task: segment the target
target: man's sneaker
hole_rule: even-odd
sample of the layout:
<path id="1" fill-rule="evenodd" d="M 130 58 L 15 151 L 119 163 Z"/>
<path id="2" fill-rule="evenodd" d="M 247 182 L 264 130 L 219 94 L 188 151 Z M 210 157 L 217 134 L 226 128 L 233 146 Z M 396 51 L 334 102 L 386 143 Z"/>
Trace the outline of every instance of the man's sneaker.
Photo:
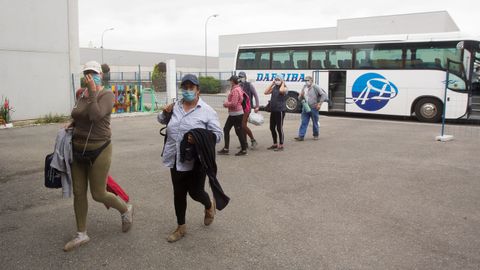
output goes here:
<path id="1" fill-rule="evenodd" d="M 234 155 L 236 156 L 244 156 L 248 155 L 246 150 L 243 150 L 239 151 L 239 152 Z"/>
<path id="2" fill-rule="evenodd" d="M 171 234 L 167 237 L 167 241 L 171 243 L 175 242 L 183 238 L 186 233 L 186 225 L 184 224 L 182 225 L 178 225 L 177 229 Z"/>
<path id="3" fill-rule="evenodd" d="M 267 150 L 275 150 L 278 146 L 275 144 L 267 148 Z"/>
<path id="4" fill-rule="evenodd" d="M 133 205 L 129 204 L 127 204 L 127 212 L 126 212 L 121 215 L 122 223 L 122 231 L 124 232 L 128 232 L 130 229 L 132 225 L 133 221 Z"/>
<path id="5" fill-rule="evenodd" d="M 229 154 L 229 150 L 224 148 L 216 153 L 220 154 L 218 155 L 228 155 Z"/>
<path id="6" fill-rule="evenodd" d="M 295 137 L 294 139 L 297 141 L 304 141 L 304 137 Z"/>
<path id="7" fill-rule="evenodd" d="M 87 243 L 90 239 L 86 233 L 87 232 L 77 232 L 76 236 L 74 236 L 74 238 L 68 242 L 66 244 L 63 249 L 66 252 L 72 251 L 74 249 L 82 245 Z"/>
<path id="8" fill-rule="evenodd" d="M 216 207 L 215 202 L 213 199 L 211 202 L 211 208 L 209 209 L 205 209 L 205 212 L 204 223 L 207 227 L 208 226 L 213 222 L 216 210 Z"/>
<path id="9" fill-rule="evenodd" d="M 313 138 L 314 140 L 318 140 L 319 138 L 319 136 L 314 136 Z"/>
<path id="10" fill-rule="evenodd" d="M 254 150 L 255 150 L 258 144 L 256 140 L 254 139 L 252 139 L 251 142 L 251 149 Z"/>
<path id="11" fill-rule="evenodd" d="M 279 146 L 275 149 L 273 150 L 276 151 L 283 151 L 284 149 L 283 145 Z"/>

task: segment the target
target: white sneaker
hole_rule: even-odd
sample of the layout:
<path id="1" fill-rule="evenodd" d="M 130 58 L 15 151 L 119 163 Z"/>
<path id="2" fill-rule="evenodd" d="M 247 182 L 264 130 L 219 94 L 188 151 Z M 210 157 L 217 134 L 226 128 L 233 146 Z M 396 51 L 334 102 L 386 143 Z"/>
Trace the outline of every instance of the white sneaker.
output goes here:
<path id="1" fill-rule="evenodd" d="M 130 229 L 132 225 L 133 221 L 133 205 L 129 204 L 127 204 L 127 212 L 126 212 L 121 215 L 122 223 L 122 231 L 124 232 L 128 232 Z"/>
<path id="2" fill-rule="evenodd" d="M 76 248 L 82 245 L 87 243 L 90 239 L 87 234 L 86 232 L 77 232 L 76 236 L 74 236 L 74 238 L 68 242 L 66 244 L 64 247 L 64 251 L 66 252 L 71 251 Z"/>

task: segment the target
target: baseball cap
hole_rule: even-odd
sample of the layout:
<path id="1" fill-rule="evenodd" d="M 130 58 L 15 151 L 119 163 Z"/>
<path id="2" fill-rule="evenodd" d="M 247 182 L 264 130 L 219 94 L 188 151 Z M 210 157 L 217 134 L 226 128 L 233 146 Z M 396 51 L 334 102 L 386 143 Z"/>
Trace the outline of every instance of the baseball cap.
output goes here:
<path id="1" fill-rule="evenodd" d="M 88 71 L 90 70 L 95 72 L 99 74 L 102 73 L 102 69 L 100 64 L 98 62 L 94 61 L 87 61 L 89 62 L 85 63 L 83 70 L 83 72 Z"/>
<path id="2" fill-rule="evenodd" d="M 195 85 L 199 85 L 199 82 L 197 76 L 192 74 L 187 74 L 185 75 L 184 75 L 181 81 L 181 85 L 182 85 L 188 81 L 189 81 L 193 84 Z"/>
<path id="3" fill-rule="evenodd" d="M 240 73 L 239 71 L 238 77 L 241 78 L 246 78 L 246 73 L 242 71 Z"/>

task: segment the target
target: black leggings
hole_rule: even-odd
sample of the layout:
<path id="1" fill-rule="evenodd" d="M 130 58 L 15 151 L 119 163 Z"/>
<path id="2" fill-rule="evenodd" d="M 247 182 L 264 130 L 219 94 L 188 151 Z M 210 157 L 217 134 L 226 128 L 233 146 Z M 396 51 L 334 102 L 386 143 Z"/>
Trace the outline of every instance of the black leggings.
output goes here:
<path id="1" fill-rule="evenodd" d="M 247 145 L 244 128 L 243 130 L 242 125 L 243 113 L 242 115 L 230 116 L 229 115 L 227 119 L 224 127 L 224 131 L 225 149 L 229 149 L 229 145 L 230 139 L 229 133 L 233 125 L 234 129 L 235 127 L 235 132 L 237 136 L 239 139 L 242 151 L 247 149 Z"/>
<path id="2" fill-rule="evenodd" d="M 270 129 L 272 136 L 274 145 L 275 144 L 277 144 L 277 133 L 278 131 L 279 143 L 279 144 L 283 145 L 284 141 L 283 122 L 285 116 L 285 112 L 271 112 L 270 115 Z"/>
<path id="3" fill-rule="evenodd" d="M 176 170 L 176 167 L 170 169 L 173 187 L 174 195 L 174 203 L 178 226 L 185 224 L 185 216 L 187 205 L 187 192 L 192 199 L 201 203 L 205 206 L 205 210 L 211 208 L 211 202 L 208 193 L 204 190 L 206 174 L 204 170 L 203 171 L 197 161 L 193 170 L 184 172 Z"/>

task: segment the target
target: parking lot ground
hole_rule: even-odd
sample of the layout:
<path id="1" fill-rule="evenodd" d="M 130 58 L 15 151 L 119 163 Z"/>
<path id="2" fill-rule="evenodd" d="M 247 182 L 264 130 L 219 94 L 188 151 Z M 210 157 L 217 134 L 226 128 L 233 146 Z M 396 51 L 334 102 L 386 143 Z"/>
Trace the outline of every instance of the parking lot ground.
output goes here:
<path id="1" fill-rule="evenodd" d="M 412 122 L 321 116 L 320 141 L 312 140 L 310 128 L 304 142 L 294 142 L 299 124 L 299 114 L 288 114 L 285 121 L 285 152 L 273 152 L 266 149 L 272 142 L 267 119 L 263 126 L 251 128 L 259 143 L 258 149 L 243 157 L 217 156 L 218 178 L 231 201 L 227 208 L 218 213 L 210 227 L 203 226 L 203 210 L 201 205 L 189 199 L 187 213 L 187 235 L 175 244 L 168 243 L 165 238 L 176 226 L 169 170 L 162 165 L 160 156 L 163 140 L 158 133 L 160 126 L 154 116 L 147 116 L 112 119 L 113 141 L 113 155 L 111 174 L 129 194 L 135 207 L 134 226 L 130 232 L 122 234 L 119 214 L 90 199 L 88 222 L 89 243 L 70 253 L 63 253 L 62 248 L 75 232 L 75 224 L 72 199 L 61 199 L 61 190 L 50 190 L 43 187 L 43 164 L 45 155 L 53 150 L 54 141 L 59 124 L 0 130 L 0 265 L 2 269 L 380 269 L 480 269 L 480 146 L 478 138 L 467 137 L 444 143 L 433 140 L 440 130 L 439 125 Z M 232 129 L 232 151 L 239 144 Z M 219 113 L 222 126 L 227 116 L 222 108 Z"/>

